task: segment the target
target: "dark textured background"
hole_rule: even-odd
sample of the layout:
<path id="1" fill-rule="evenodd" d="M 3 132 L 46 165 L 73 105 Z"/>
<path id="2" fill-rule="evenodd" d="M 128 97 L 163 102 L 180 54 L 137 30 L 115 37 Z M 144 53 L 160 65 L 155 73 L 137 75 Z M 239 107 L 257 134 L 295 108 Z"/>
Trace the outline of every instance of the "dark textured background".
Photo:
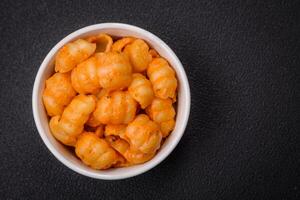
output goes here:
<path id="1" fill-rule="evenodd" d="M 64 2 L 39 0 L 41 1 L 0 1 L 0 53 L 1 75 L 0 86 L 1 92 L 0 105 L 0 199 L 81 199 L 88 197 L 95 199 L 276 199 L 300 199 L 299 91 L 300 43 L 299 1 L 237 1 L 233 2 L 216 0 L 198 1 L 128 1 L 124 3 L 113 1 L 98 1 Z M 177 54 L 184 65 L 190 82 L 192 97 L 192 106 L 189 122 L 184 136 L 174 152 L 162 163 L 154 169 L 142 175 L 129 179 L 118 181 L 104 181 L 91 179 L 75 173 L 64 166 L 47 150 L 37 132 L 32 115 L 31 98 L 34 79 L 40 64 L 50 49 L 60 40 L 68 34 L 82 27 L 100 22 L 122 22 L 137 25 L 152 32 L 164 40 Z"/>

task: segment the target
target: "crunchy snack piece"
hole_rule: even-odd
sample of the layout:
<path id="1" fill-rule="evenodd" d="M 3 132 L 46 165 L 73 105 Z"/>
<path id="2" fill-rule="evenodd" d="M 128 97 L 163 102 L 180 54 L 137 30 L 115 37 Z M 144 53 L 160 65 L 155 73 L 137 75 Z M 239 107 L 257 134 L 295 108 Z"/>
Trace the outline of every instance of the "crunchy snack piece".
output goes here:
<path id="1" fill-rule="evenodd" d="M 108 35 L 104 33 L 101 33 L 95 36 L 88 37 L 87 40 L 89 42 L 94 43 L 96 44 L 96 48 L 95 52 L 109 52 L 111 49 L 113 42 L 112 38 Z"/>
<path id="2" fill-rule="evenodd" d="M 150 120 L 148 116 L 144 114 L 141 114 L 136 117 L 134 121 L 129 124 L 126 129 L 125 136 L 129 140 L 130 146 L 134 149 L 139 151 L 143 153 L 152 153 L 159 149 L 162 137 L 158 124 Z"/>
<path id="3" fill-rule="evenodd" d="M 115 91 L 102 97 L 97 103 L 96 109 L 93 114 L 95 118 L 103 124 L 127 124 L 133 120 L 135 116 L 137 108 L 137 104 L 136 102 L 131 96 L 128 92 L 120 91 Z"/>
<path id="4" fill-rule="evenodd" d="M 141 72 L 146 70 L 152 58 L 150 54 L 149 53 L 149 47 L 147 44 L 147 43 L 140 39 L 136 39 L 130 44 L 125 47 L 124 51 L 128 56 L 133 67 L 133 71 L 136 72 Z"/>
<path id="5" fill-rule="evenodd" d="M 105 137 L 114 135 L 115 136 L 119 136 L 119 137 L 124 139 L 125 137 L 126 125 L 115 125 L 109 124 L 105 126 L 105 130 L 104 133 Z"/>
<path id="6" fill-rule="evenodd" d="M 135 74 L 133 74 L 133 79 L 128 89 L 129 92 L 134 99 L 140 104 L 142 109 L 146 108 L 151 103 L 154 98 L 154 94 L 151 83 L 146 77 L 141 74 L 137 73 Z"/>
<path id="7" fill-rule="evenodd" d="M 112 47 L 112 51 L 121 52 L 122 52 L 125 46 L 131 43 L 136 39 L 132 37 L 125 37 L 123 38 L 122 38 L 113 43 Z"/>
<path id="8" fill-rule="evenodd" d="M 49 124 L 51 131 L 55 138 L 66 145 L 73 146 L 75 145 L 78 135 L 84 130 L 84 125 L 88 119 L 90 114 L 94 111 L 96 103 L 96 98 L 90 94 L 89 96 L 83 95 L 77 95 L 65 109 L 61 117 L 59 116 L 52 117 Z"/>
<path id="9" fill-rule="evenodd" d="M 162 58 L 156 58 L 152 60 L 152 61 L 149 65 L 148 69 L 147 70 L 147 74 L 153 86 L 153 88 L 155 95 L 156 96 L 163 99 L 172 98 L 170 99 L 175 99 L 176 97 L 177 79 L 176 79 L 174 70 L 171 68 L 166 60 Z"/>
<path id="10" fill-rule="evenodd" d="M 122 89 L 127 87 L 130 85 L 132 78 L 132 69 L 128 59 L 123 53 L 109 52 L 105 53 L 99 53 L 95 55 L 97 58 L 99 63 L 97 71 L 97 73 L 99 80 L 100 85 L 104 88 L 109 90 L 113 90 Z"/>
<path id="11" fill-rule="evenodd" d="M 76 94 L 76 93 L 71 84 L 70 74 L 68 73 L 56 73 L 48 79 L 46 80 L 46 84 L 45 89 L 43 93 L 43 102 L 45 106 L 48 115 L 50 116 L 61 115 L 63 111 L 64 107 L 68 105 L 72 99 Z"/>
<path id="12" fill-rule="evenodd" d="M 83 132 L 85 133 L 81 134 L 75 146 L 75 152 L 78 157 L 87 165 L 95 169 L 105 169 L 109 168 L 115 164 L 120 160 L 120 157 L 114 149 L 110 147 L 106 140 L 99 138 L 98 136 L 91 132 Z"/>
<path id="13" fill-rule="evenodd" d="M 160 125 L 162 134 L 163 134 L 163 137 L 167 137 L 172 130 L 173 130 L 175 125 L 175 121 L 174 118 L 176 113 L 175 110 L 172 105 L 172 100 L 170 99 L 165 99 L 155 98 L 152 102 L 150 106 L 146 108 L 146 112 L 152 120 L 156 122 Z"/>
<path id="14" fill-rule="evenodd" d="M 69 71 L 73 69 L 76 65 L 85 60 L 93 54 L 96 48 L 96 44 L 94 44 L 82 39 L 78 39 L 78 40 L 69 43 L 62 47 L 59 51 L 56 57 L 55 66 L 55 71 L 58 72 L 64 73 Z"/>
<path id="15" fill-rule="evenodd" d="M 71 77 L 72 85 L 73 87 L 78 93 L 83 94 L 95 94 L 99 92 L 100 91 L 100 87 L 99 80 L 97 74 L 97 60 L 95 57 L 91 57 L 78 65 L 72 70 Z"/>
<path id="16" fill-rule="evenodd" d="M 124 157 L 127 161 L 125 164 L 124 162 L 122 166 L 129 166 L 131 165 L 144 163 L 150 160 L 155 154 L 155 152 L 153 153 L 146 154 L 141 152 L 138 150 L 130 148 L 130 146 L 128 142 L 127 141 L 116 136 L 114 136 L 110 135 L 112 136 L 107 136 L 106 139 L 110 145 Z"/>

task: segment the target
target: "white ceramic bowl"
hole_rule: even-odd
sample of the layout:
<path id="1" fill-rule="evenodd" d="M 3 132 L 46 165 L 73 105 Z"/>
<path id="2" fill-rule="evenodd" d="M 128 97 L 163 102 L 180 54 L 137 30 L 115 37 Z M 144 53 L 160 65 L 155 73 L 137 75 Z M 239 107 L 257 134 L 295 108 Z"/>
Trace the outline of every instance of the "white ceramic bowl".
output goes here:
<path id="1" fill-rule="evenodd" d="M 83 175 L 94 178 L 111 180 L 127 178 L 141 174 L 149 170 L 157 165 L 165 159 L 169 155 L 179 142 L 183 134 L 187 124 L 190 111 L 190 90 L 188 81 L 183 67 L 178 58 L 168 45 L 163 42 L 163 41 L 153 34 L 143 29 L 131 25 L 116 23 L 103 23 L 85 27 L 74 32 L 67 36 L 54 46 L 48 54 L 42 63 L 37 74 L 34 85 L 32 99 L 33 113 L 35 122 L 39 133 L 42 139 L 48 148 L 57 159 L 69 168 Z M 42 94 L 45 84 L 45 80 L 54 72 L 54 61 L 57 51 L 65 44 L 76 39 L 96 34 L 101 32 L 120 37 L 127 36 L 132 36 L 143 39 L 159 53 L 163 57 L 167 59 L 176 72 L 179 84 L 178 91 L 176 125 L 173 131 L 164 143 L 155 157 L 146 163 L 129 167 L 104 170 L 94 170 L 85 165 L 76 157 L 74 153 L 70 151 L 53 137 L 49 129 L 48 120 L 42 101 Z"/>

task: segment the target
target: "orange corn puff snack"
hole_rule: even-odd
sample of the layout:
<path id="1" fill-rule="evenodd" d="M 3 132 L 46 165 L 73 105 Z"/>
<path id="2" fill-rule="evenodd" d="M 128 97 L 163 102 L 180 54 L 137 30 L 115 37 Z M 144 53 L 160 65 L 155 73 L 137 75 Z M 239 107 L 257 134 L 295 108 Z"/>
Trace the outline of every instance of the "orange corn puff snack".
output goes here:
<path id="1" fill-rule="evenodd" d="M 150 106 L 146 108 L 146 112 L 153 121 L 157 122 L 160 126 L 163 137 L 167 137 L 172 130 L 173 130 L 175 125 L 175 121 L 174 118 L 176 113 L 175 110 L 172 105 L 172 100 L 170 99 L 165 99 L 155 98 L 152 102 Z"/>
<path id="2" fill-rule="evenodd" d="M 117 151 L 126 159 L 128 163 L 123 164 L 123 166 L 129 166 L 131 165 L 144 163 L 150 160 L 155 154 L 155 152 L 153 153 L 146 154 L 139 151 L 135 149 L 130 148 L 130 147 L 129 143 L 125 140 L 117 137 L 115 136 L 107 136 L 106 139 L 113 148 Z"/>
<path id="3" fill-rule="evenodd" d="M 112 47 L 112 51 L 121 52 L 122 52 L 125 46 L 133 42 L 135 39 L 131 37 L 126 37 L 121 39 L 120 39 L 113 43 Z"/>
<path id="4" fill-rule="evenodd" d="M 73 69 L 71 75 L 71 80 L 73 88 L 79 93 L 82 94 L 94 94 L 99 92 L 100 91 L 100 87 L 99 80 L 97 74 L 97 60 L 95 57 L 91 57 L 78 65 L 78 66 Z"/>
<path id="5" fill-rule="evenodd" d="M 154 93 L 153 91 L 151 82 L 144 76 L 142 74 L 136 73 L 137 74 L 133 74 L 133 79 L 128 89 L 129 92 L 132 97 L 140 104 L 142 109 L 146 108 L 151 103 L 154 98 Z"/>
<path id="6" fill-rule="evenodd" d="M 112 52 L 108 52 L 106 53 L 100 53 L 96 54 L 99 63 L 97 71 L 97 74 L 99 79 L 100 85 L 104 88 L 109 90 L 113 90 L 122 89 L 128 87 L 131 82 L 132 78 L 132 69 L 128 59 L 123 53 Z"/>
<path id="7" fill-rule="evenodd" d="M 102 97 L 97 103 L 96 109 L 93 114 L 95 118 L 103 124 L 127 124 L 133 120 L 135 116 L 137 108 L 137 104 L 136 102 L 131 96 L 128 92 L 119 91 L 115 91 Z"/>
<path id="8" fill-rule="evenodd" d="M 130 44 L 125 47 L 124 51 L 129 58 L 131 63 L 133 67 L 133 71 L 136 72 L 141 72 L 146 70 L 152 58 L 150 54 L 149 53 L 149 47 L 147 44 L 147 43 L 140 39 L 136 39 Z"/>
<path id="9" fill-rule="evenodd" d="M 107 141 L 98 137 L 98 136 L 91 132 L 83 132 L 85 133 L 81 134 L 75 146 L 75 151 L 77 156 L 87 165 L 95 169 L 105 169 L 109 168 L 115 164 L 119 161 L 119 156 L 116 151 L 112 148 L 110 146 L 107 142 Z"/>
<path id="10" fill-rule="evenodd" d="M 128 139 L 131 146 L 133 148 L 143 153 L 152 153 L 159 149 L 162 137 L 158 124 L 150 120 L 148 116 L 144 114 L 141 114 L 136 117 L 134 121 L 129 124 L 126 129 L 125 135 Z"/>
<path id="11" fill-rule="evenodd" d="M 82 39 L 78 39 L 78 40 L 69 43 L 62 47 L 59 51 L 56 57 L 55 66 L 55 71 L 58 72 L 64 73 L 69 71 L 73 69 L 76 65 L 85 60 L 89 57 L 94 53 L 96 48 L 96 44 L 94 44 Z"/>
<path id="12" fill-rule="evenodd" d="M 68 105 L 72 99 L 76 94 L 75 90 L 72 87 L 71 83 L 70 74 L 68 73 L 56 73 L 48 79 L 47 78 L 45 86 L 46 85 L 45 89 L 43 93 L 43 102 L 45 106 L 48 115 L 50 116 L 61 115 L 63 111 L 64 107 Z"/>
<path id="13" fill-rule="evenodd" d="M 75 145 L 78 135 L 83 131 L 84 125 L 88 119 L 90 114 L 94 111 L 96 103 L 95 97 L 91 95 L 88 96 L 84 95 L 77 95 L 65 109 L 61 117 L 59 116 L 52 117 L 49 125 L 52 133 L 55 137 L 57 139 L 66 145 L 73 146 Z"/>
<path id="14" fill-rule="evenodd" d="M 163 99 L 172 98 L 170 99 L 175 99 L 176 97 L 177 79 L 176 79 L 174 70 L 171 68 L 166 60 L 162 58 L 156 58 L 152 60 L 152 61 L 149 65 L 148 69 L 147 70 L 147 74 L 153 86 L 153 88 L 155 95 L 156 96 Z"/>
<path id="15" fill-rule="evenodd" d="M 109 52 L 111 49 L 113 42 L 112 38 L 108 35 L 103 33 L 101 33 L 95 36 L 88 37 L 87 40 L 89 42 L 94 43 L 96 44 L 96 48 L 95 52 Z"/>

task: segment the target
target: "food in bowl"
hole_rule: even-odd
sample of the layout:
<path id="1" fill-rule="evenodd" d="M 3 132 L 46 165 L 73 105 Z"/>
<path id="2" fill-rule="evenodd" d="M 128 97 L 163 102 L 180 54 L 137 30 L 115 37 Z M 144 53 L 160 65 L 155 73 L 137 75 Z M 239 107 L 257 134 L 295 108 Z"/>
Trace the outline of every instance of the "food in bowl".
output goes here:
<path id="1" fill-rule="evenodd" d="M 132 37 L 114 38 L 107 34 L 102 34 L 78 39 L 63 46 L 57 53 L 54 67 L 55 73 L 47 79 L 43 93 L 43 102 L 49 118 L 49 125 L 52 135 L 59 141 L 65 145 L 73 147 L 76 155 L 87 165 L 94 169 L 104 169 L 130 166 L 146 162 L 153 158 L 165 140 L 175 127 L 175 113 L 174 105 L 177 95 L 177 80 L 175 72 L 166 59 L 162 57 L 142 39 Z"/>

